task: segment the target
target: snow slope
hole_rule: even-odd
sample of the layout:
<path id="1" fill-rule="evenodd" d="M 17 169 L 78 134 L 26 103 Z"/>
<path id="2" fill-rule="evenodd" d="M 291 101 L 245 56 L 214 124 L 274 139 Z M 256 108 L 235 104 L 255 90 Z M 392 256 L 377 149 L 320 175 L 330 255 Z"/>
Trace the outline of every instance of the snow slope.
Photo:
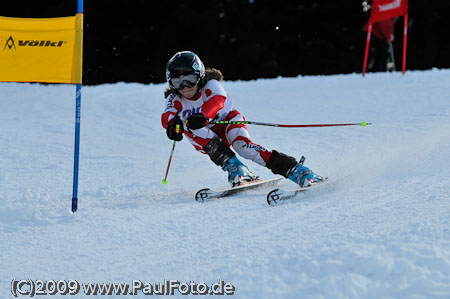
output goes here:
<path id="1" fill-rule="evenodd" d="M 269 207 L 265 201 L 266 190 L 258 190 L 202 205 L 193 200 L 196 189 L 226 186 L 226 174 L 205 156 L 197 153 L 186 140 L 177 143 L 167 185 L 162 185 L 172 143 L 160 125 L 164 85 L 126 84 L 122 83 L 83 88 L 79 188 L 79 211 L 71 213 L 74 125 L 74 86 L 0 83 L 0 298 L 10 298 L 12 279 L 130 283 L 134 280 L 156 283 L 172 280 L 211 284 L 221 281 L 233 284 L 237 298 L 450 298 L 450 69 L 419 72 L 369 74 L 364 78 L 357 74 L 290 78 L 224 83 L 237 108 L 250 120 L 291 124 L 307 123 L 372 122 L 373 126 L 298 129 L 248 126 L 254 142 L 298 157 L 305 155 L 307 166 L 336 183 L 283 205 Z M 263 178 L 273 177 L 269 171 L 249 161 L 247 165 Z M 284 180 L 281 186 L 294 187 L 293 183 Z M 77 297 L 87 297 L 81 289 Z"/>

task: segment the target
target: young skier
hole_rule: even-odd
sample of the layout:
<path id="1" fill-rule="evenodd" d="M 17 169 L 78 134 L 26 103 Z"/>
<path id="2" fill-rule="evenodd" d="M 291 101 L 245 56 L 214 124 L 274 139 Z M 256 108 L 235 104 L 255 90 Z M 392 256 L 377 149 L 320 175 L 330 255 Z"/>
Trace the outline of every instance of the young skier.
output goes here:
<path id="1" fill-rule="evenodd" d="M 241 156 L 269 169 L 275 174 L 279 174 L 296 183 L 301 187 L 306 187 L 323 180 L 321 176 L 317 175 L 294 158 L 275 150 L 270 150 L 251 141 L 247 128 L 244 124 L 214 125 L 208 122 L 213 121 L 243 121 L 245 117 L 232 107 L 232 100 L 226 92 L 220 82 L 223 78 L 222 72 L 212 68 L 205 69 L 204 65 L 197 55 L 189 51 L 183 51 L 175 54 L 168 62 L 166 68 L 166 77 L 169 87 L 165 90 L 166 106 L 161 118 L 162 125 L 166 130 L 168 138 L 177 141 L 181 141 L 184 134 L 194 147 L 198 151 L 209 155 L 210 159 L 228 173 L 228 181 L 233 187 L 245 182 L 252 181 L 258 179 L 238 158 L 230 148 L 230 146 Z"/>

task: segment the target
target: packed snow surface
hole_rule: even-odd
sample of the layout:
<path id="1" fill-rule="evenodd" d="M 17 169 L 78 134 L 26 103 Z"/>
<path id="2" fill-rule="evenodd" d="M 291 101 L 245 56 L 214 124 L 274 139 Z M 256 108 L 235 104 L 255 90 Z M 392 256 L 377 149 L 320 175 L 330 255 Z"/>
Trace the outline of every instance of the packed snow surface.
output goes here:
<path id="1" fill-rule="evenodd" d="M 207 187 L 219 188 L 227 186 L 227 175 L 204 155 L 199 153 L 185 140 L 176 144 L 167 185 L 162 184 L 172 145 L 161 126 L 160 117 L 164 107 L 164 84 L 116 84 L 82 87 L 79 210 L 71 214 L 74 144 L 75 86 L 8 83 L 0 83 L 0 298 L 11 298 L 12 280 L 75 281 L 81 283 L 130 283 L 139 280 L 143 283 L 161 284 L 166 280 L 211 285 L 221 280 L 234 286 L 234 297 L 243 298 L 450 298 L 450 70 L 435 70 L 369 74 L 364 79 L 358 74 L 268 79 L 245 82 L 223 82 L 235 106 L 248 120 L 286 124 L 303 124 L 371 122 L 371 126 L 316 128 L 279 128 L 248 125 L 248 129 L 254 142 L 299 158 L 305 156 L 305 165 L 329 179 L 329 183 L 282 205 L 271 207 L 266 202 L 267 189 L 260 189 L 203 204 L 194 201 L 195 190 Z M 243 161 L 262 178 L 274 177 L 270 171 L 250 161 Z M 279 187 L 291 189 L 295 184 L 284 179 Z M 145 296 L 140 290 L 136 296 L 129 294 L 120 298 Z M 77 297 L 86 297 L 81 287 Z"/>

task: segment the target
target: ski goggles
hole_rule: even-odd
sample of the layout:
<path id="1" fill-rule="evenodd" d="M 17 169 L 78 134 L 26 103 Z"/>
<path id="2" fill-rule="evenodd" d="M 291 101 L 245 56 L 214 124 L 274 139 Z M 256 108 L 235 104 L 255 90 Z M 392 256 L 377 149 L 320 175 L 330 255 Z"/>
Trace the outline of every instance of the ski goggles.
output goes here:
<path id="1" fill-rule="evenodd" d="M 170 80 L 169 82 L 172 87 L 178 90 L 182 90 L 185 87 L 191 88 L 195 86 L 199 81 L 199 77 L 195 74 L 191 74 L 171 79 Z"/>

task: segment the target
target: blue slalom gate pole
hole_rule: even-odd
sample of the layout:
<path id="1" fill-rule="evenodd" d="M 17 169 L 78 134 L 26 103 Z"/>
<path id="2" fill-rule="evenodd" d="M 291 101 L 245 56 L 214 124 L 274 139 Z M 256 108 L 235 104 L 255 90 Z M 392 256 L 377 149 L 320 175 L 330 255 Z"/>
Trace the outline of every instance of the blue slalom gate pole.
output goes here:
<path id="1" fill-rule="evenodd" d="M 78 0 L 77 3 L 78 3 L 77 8 L 77 13 L 83 13 L 83 0 Z"/>
<path id="2" fill-rule="evenodd" d="M 80 135 L 80 131 L 81 109 L 81 92 L 82 84 L 76 84 L 76 101 L 75 124 L 75 136 L 74 163 L 73 186 L 73 192 L 71 210 L 73 214 L 77 209 L 78 205 L 78 183 L 79 161 L 79 157 Z M 83 13 L 83 0 L 78 0 L 77 9 L 77 13 Z"/>
<path id="3" fill-rule="evenodd" d="M 80 135 L 80 129 L 81 107 L 81 84 L 76 84 L 76 98 L 75 133 L 75 139 L 74 162 L 73 186 L 72 208 L 71 209 L 73 213 L 77 210 L 78 202 L 78 181 L 79 161 L 79 157 Z"/>

